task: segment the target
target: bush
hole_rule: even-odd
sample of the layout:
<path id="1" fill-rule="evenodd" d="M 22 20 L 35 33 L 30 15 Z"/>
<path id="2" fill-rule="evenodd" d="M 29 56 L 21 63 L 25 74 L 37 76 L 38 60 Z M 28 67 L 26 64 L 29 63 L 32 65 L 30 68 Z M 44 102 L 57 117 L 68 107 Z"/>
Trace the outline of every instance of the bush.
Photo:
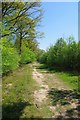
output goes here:
<path id="1" fill-rule="evenodd" d="M 47 52 L 45 52 L 40 56 L 39 61 L 41 63 L 45 63 L 46 65 L 47 61 Z"/>
<path id="2" fill-rule="evenodd" d="M 2 38 L 0 42 L 1 42 L 2 46 L 2 73 L 6 73 L 10 71 L 15 70 L 19 65 L 19 63 L 20 59 L 18 54 L 16 50 L 13 46 L 13 44 L 9 41 L 8 41 L 6 37 L 4 38 Z M 0 45 L 0 47 L 1 47 L 1 46 Z"/>
<path id="3" fill-rule="evenodd" d="M 32 62 L 36 60 L 36 57 L 34 53 L 28 48 L 24 48 L 21 54 L 21 61 L 19 62 L 23 63 L 23 64 Z"/>

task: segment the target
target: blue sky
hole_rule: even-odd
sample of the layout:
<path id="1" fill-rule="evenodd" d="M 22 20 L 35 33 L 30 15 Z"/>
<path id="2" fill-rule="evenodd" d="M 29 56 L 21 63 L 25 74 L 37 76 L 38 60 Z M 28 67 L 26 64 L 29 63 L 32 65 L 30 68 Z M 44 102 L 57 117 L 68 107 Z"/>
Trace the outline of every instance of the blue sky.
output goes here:
<path id="1" fill-rule="evenodd" d="M 76 41 L 77 40 L 78 42 L 78 3 L 76 2 L 43 2 L 42 5 L 43 10 L 44 8 L 44 13 L 42 23 L 42 28 L 41 26 L 40 31 L 44 32 L 45 33 L 44 37 L 45 36 L 44 38 L 38 40 L 38 41 L 40 44 L 39 43 L 39 48 L 44 49 L 46 50 L 51 44 L 55 44 L 56 40 L 61 37 L 67 38 L 68 37 L 71 35 L 73 35 Z"/>

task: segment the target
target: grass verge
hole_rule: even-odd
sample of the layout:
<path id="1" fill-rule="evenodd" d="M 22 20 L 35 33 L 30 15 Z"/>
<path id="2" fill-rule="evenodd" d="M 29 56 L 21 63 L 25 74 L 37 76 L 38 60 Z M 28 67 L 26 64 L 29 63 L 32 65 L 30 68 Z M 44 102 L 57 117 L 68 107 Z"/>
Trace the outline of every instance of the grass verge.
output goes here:
<path id="1" fill-rule="evenodd" d="M 67 85 L 72 89 L 74 89 L 78 90 L 78 76 L 67 74 L 69 73 L 63 72 L 57 72 L 56 75 Z"/>
<path id="2" fill-rule="evenodd" d="M 32 70 L 30 66 L 31 65 L 26 65 L 22 67 L 21 67 L 17 70 L 10 74 L 10 75 L 3 77 L 3 94 L 2 92 L 3 100 L 3 106 L 2 104 L 3 110 L 3 119 L 8 119 L 12 118 L 14 119 L 21 118 L 27 116 L 28 118 L 29 114 L 27 115 L 26 116 L 27 112 L 27 109 L 26 112 L 22 112 L 25 111 L 23 110 L 29 107 L 31 110 L 31 107 L 35 107 L 33 103 L 33 97 L 32 95 L 34 91 L 37 87 L 36 83 L 32 78 Z"/>

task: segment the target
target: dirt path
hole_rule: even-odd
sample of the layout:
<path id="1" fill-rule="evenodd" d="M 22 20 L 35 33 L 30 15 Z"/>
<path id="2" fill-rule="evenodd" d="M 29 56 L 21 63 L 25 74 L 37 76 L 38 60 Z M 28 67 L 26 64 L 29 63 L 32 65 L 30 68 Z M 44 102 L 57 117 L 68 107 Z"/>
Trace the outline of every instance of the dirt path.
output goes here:
<path id="1" fill-rule="evenodd" d="M 43 74 L 39 73 L 36 69 L 35 67 L 33 70 L 33 79 L 37 81 L 35 82 L 37 82 L 39 86 L 39 90 L 36 90 L 34 93 L 35 102 L 36 102 L 39 107 L 43 102 L 45 102 L 47 98 L 47 94 L 49 89 L 48 85 L 44 84 L 44 80 L 43 82 L 44 78 Z"/>
<path id="2" fill-rule="evenodd" d="M 71 114 L 73 117 L 74 115 L 77 116 L 78 112 L 76 109 L 77 109 L 77 104 L 78 100 L 76 97 L 74 100 L 74 96 L 77 94 L 73 93 L 73 91 L 71 89 L 58 79 L 56 75 L 55 74 L 47 73 L 46 71 L 42 72 L 39 72 L 37 69 L 38 64 L 36 62 L 33 66 L 33 78 L 37 83 L 39 87 L 39 89 L 34 91 L 34 95 L 35 105 L 36 103 L 38 107 L 39 107 L 44 104 L 47 105 L 48 105 L 49 110 L 53 113 L 52 119 L 53 118 L 54 118 L 58 116 L 62 116 L 71 117 L 70 114 L 70 112 L 73 111 Z M 51 101 L 50 102 L 50 104 L 47 104 L 47 100 Z M 71 111 L 69 111 L 70 109 Z"/>

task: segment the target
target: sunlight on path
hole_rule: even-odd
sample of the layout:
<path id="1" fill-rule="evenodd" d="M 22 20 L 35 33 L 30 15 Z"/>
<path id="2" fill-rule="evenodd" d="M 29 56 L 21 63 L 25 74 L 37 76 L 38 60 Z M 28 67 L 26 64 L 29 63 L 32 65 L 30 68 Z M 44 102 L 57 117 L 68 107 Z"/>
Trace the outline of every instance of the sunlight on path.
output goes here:
<path id="1" fill-rule="evenodd" d="M 43 74 L 42 74 L 38 72 L 37 71 L 35 67 L 33 70 L 33 79 L 36 80 L 37 84 L 38 83 L 40 89 L 35 91 L 34 94 L 35 101 L 39 107 L 43 102 L 44 101 L 45 102 L 47 98 L 48 97 L 46 97 L 49 89 L 48 85 L 45 85 L 43 81 L 44 79 L 44 78 Z"/>

